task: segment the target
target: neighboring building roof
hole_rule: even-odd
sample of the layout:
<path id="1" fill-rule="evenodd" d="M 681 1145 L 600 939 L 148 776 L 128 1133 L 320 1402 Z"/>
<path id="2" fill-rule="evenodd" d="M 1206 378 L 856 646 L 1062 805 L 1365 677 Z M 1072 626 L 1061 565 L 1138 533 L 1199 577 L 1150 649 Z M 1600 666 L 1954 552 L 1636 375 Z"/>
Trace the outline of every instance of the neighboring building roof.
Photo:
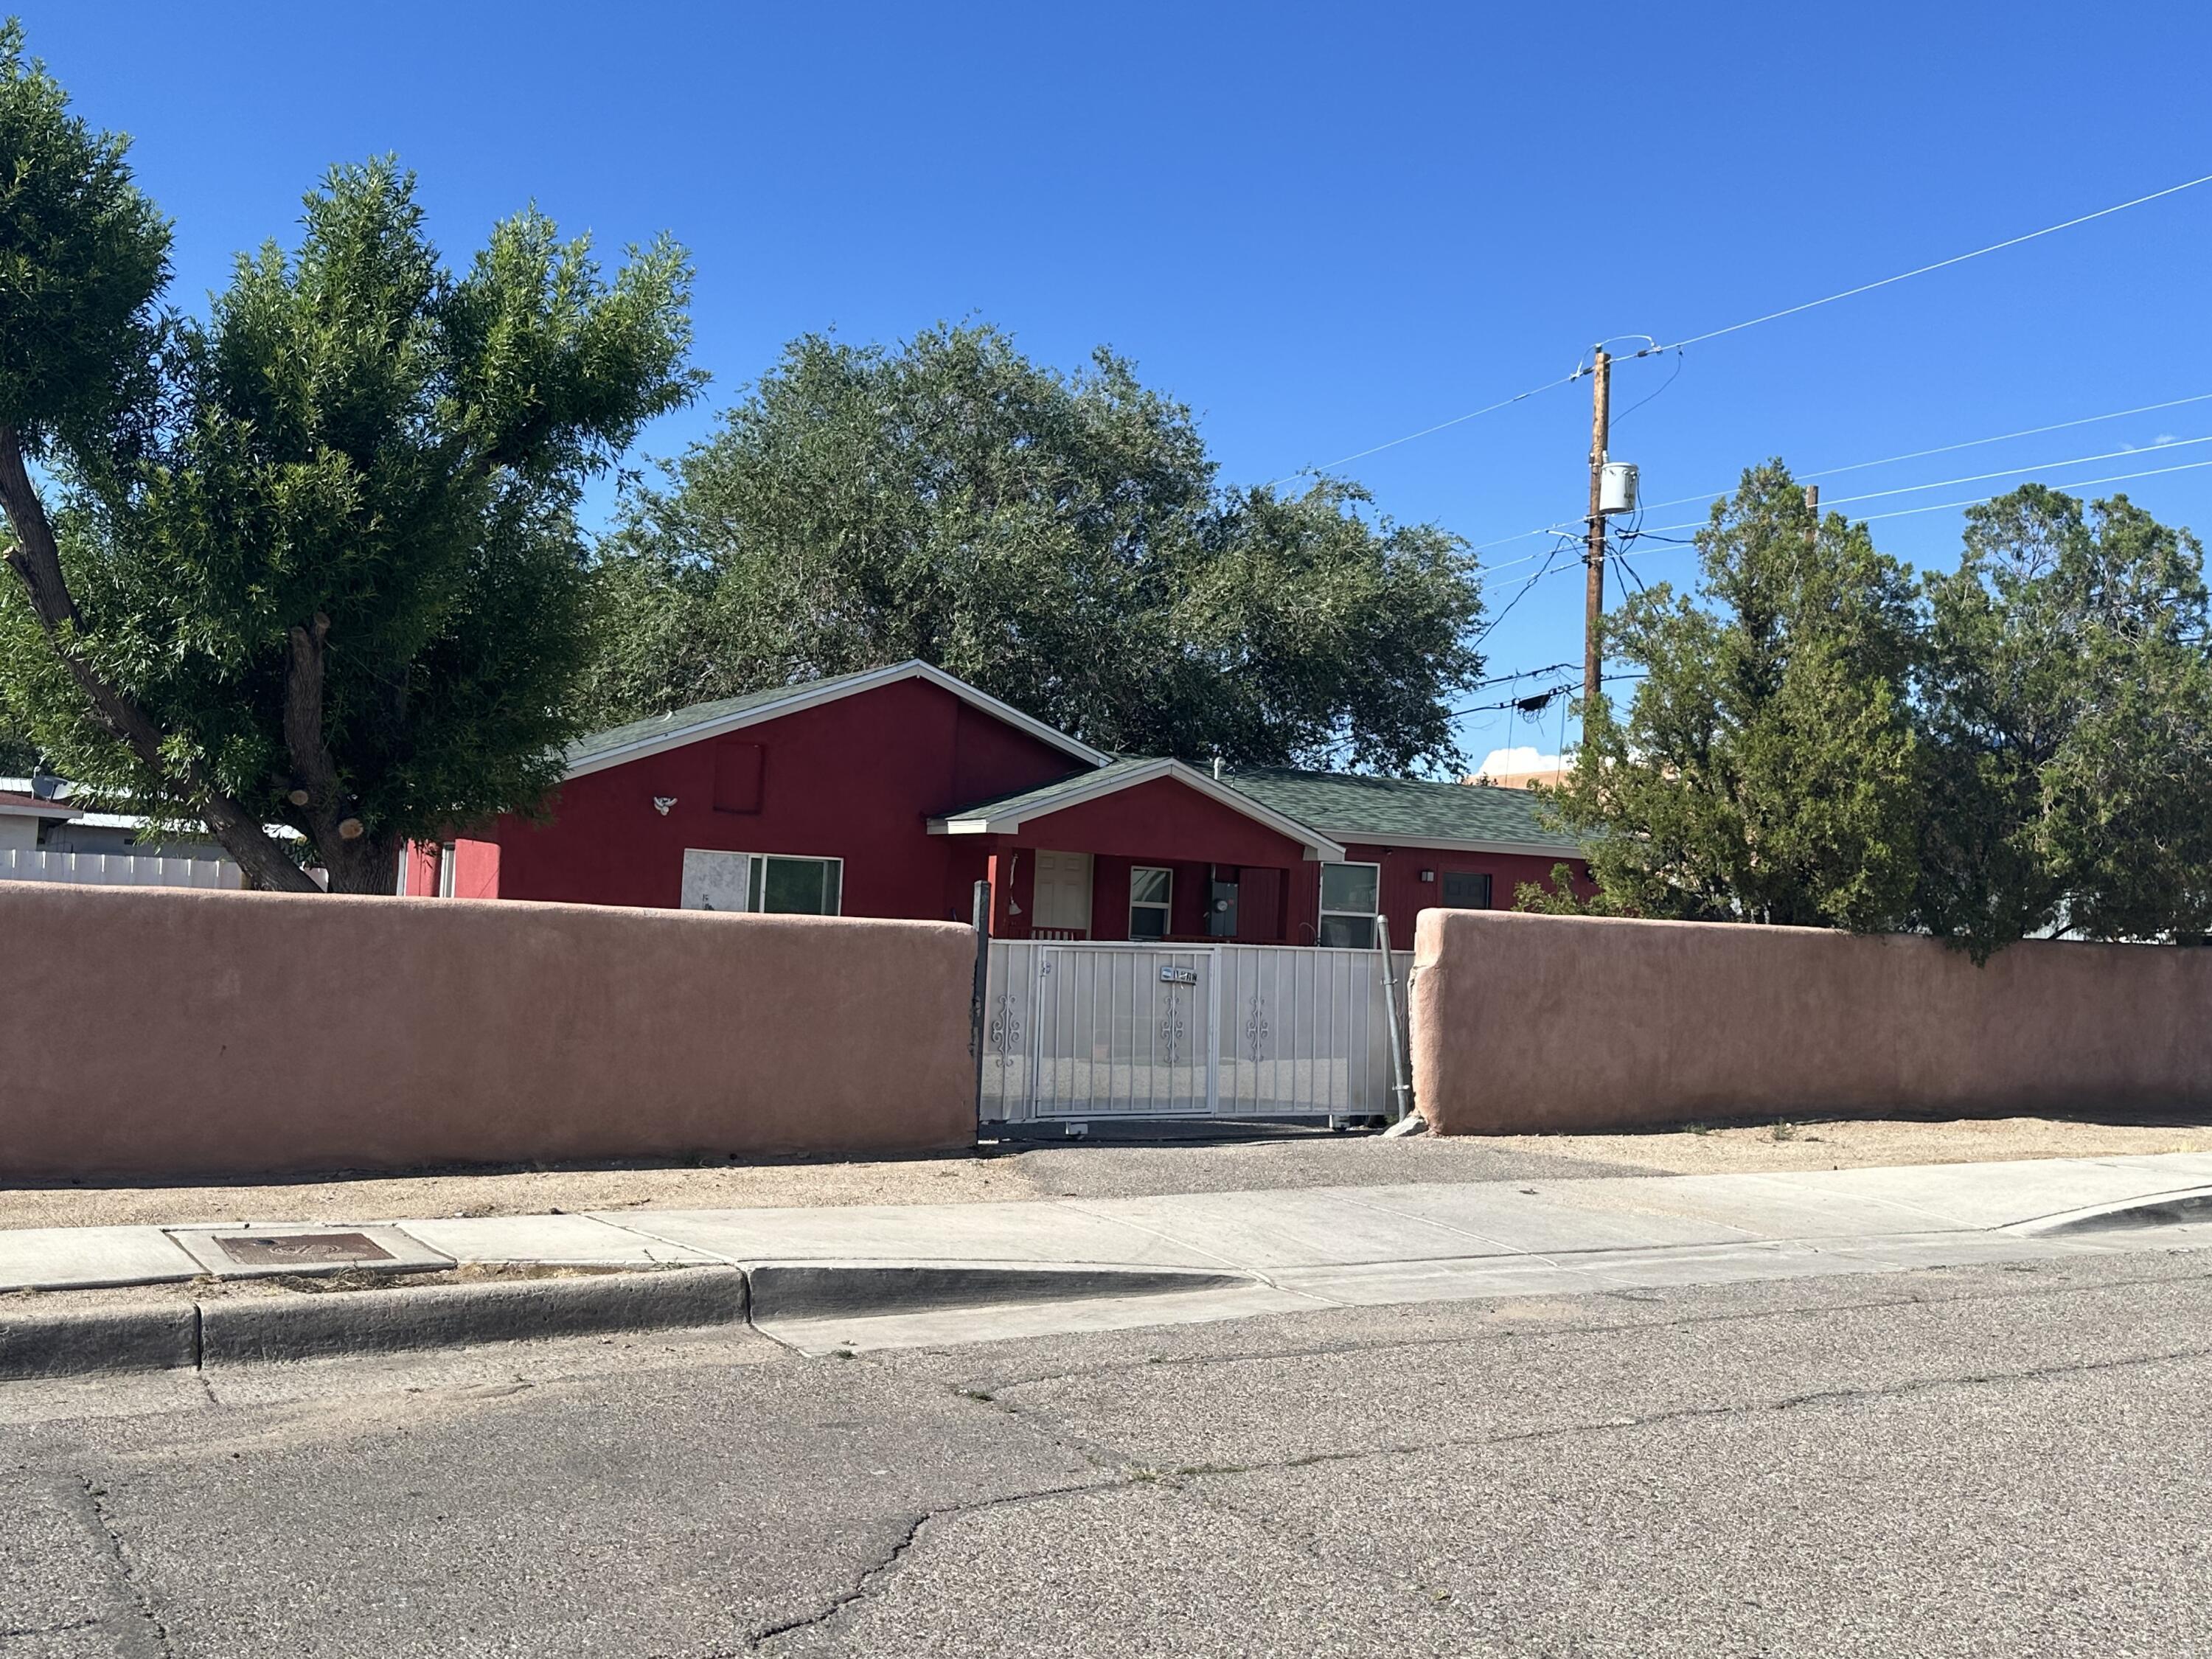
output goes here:
<path id="1" fill-rule="evenodd" d="M 584 775 L 904 680 L 921 679 L 1093 767 L 1104 764 L 1109 757 L 923 662 L 913 660 L 884 668 L 830 678 L 694 705 L 590 735 L 570 745 L 564 754 L 568 777 Z"/>
<path id="2" fill-rule="evenodd" d="M 58 821 L 73 820 L 82 816 L 81 811 L 60 801 L 44 798 L 28 792 L 0 789 L 0 815 L 31 817 Z"/>
<path id="3" fill-rule="evenodd" d="M 938 834 L 1001 834 L 1017 832 L 1025 822 L 1156 780 L 1169 779 L 1189 787 L 1303 845 L 1310 857 L 1329 863 L 1343 859 L 1344 848 L 1300 819 L 1181 762 L 1168 758 L 1121 758 L 1096 769 L 1043 786 L 959 809 L 929 823 L 930 831 Z"/>
<path id="4" fill-rule="evenodd" d="M 1285 769 L 1255 769 L 1231 774 L 1222 782 L 1271 808 L 1321 830 L 1340 842 L 1571 858 L 1581 854 L 1571 838 L 1545 824 L 1537 815 L 1537 798 L 1522 790 Z"/>

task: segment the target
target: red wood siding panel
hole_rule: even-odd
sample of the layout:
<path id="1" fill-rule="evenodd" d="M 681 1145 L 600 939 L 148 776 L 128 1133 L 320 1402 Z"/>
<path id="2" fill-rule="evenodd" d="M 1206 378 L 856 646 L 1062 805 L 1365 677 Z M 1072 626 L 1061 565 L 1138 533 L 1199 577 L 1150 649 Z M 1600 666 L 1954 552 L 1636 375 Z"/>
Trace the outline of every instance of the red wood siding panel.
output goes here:
<path id="1" fill-rule="evenodd" d="M 486 899 L 500 897 L 501 848 L 495 842 L 465 839 L 456 841 L 455 897 Z"/>
<path id="2" fill-rule="evenodd" d="M 1167 864 L 1179 860 L 1291 867 L 1306 862 L 1301 843 L 1174 779 L 1158 778 L 1109 795 L 1027 820 L 1019 832 L 1020 842 L 1054 850 L 1083 851 L 1125 858 L 1138 863 Z"/>
<path id="3" fill-rule="evenodd" d="M 762 809 L 764 745 L 757 742 L 728 738 L 715 744 L 714 750 L 714 808 L 721 813 L 756 814 Z"/>
<path id="4" fill-rule="evenodd" d="M 1382 909 L 1388 919 L 1394 949 L 1412 949 L 1415 917 L 1420 910 L 1442 906 L 1443 876 L 1449 872 L 1488 873 L 1492 878 L 1493 908 L 1513 909 L 1516 886 L 1525 882 L 1548 882 L 1554 859 L 1522 855 L 1477 854 L 1426 848 L 1350 844 L 1346 848 L 1348 861 L 1381 864 Z M 1312 903 L 1318 911 L 1318 876 L 1314 877 Z M 1419 878 L 1424 870 L 1434 872 L 1436 878 L 1425 884 Z M 1570 860 L 1579 876 L 1583 869 L 1579 860 Z"/>
<path id="5" fill-rule="evenodd" d="M 1087 764 L 966 702 L 954 700 L 955 719 L 951 775 L 946 799 L 930 810 L 940 813 L 1027 790 L 1043 783 L 1091 770 Z"/>
<path id="6" fill-rule="evenodd" d="M 938 686 L 909 679 L 840 699 L 731 734 L 763 749 L 760 811 L 744 814 L 715 811 L 717 739 L 708 739 L 568 781 L 550 805 L 550 821 L 540 825 L 511 815 L 496 824 L 502 896 L 672 908 L 679 903 L 684 848 L 840 857 L 845 860 L 843 909 L 849 915 L 923 919 L 964 918 L 981 852 L 963 838 L 929 836 L 927 819 L 974 802 L 976 778 L 993 779 L 985 793 L 1036 787 L 1084 769 L 1063 751 L 983 715 Z M 962 733 L 963 717 L 988 721 L 997 732 Z M 654 796 L 673 800 L 665 817 L 653 807 Z"/>
<path id="7" fill-rule="evenodd" d="M 1247 942 L 1282 943 L 1283 902 L 1287 872 L 1279 869 L 1247 866 L 1239 872 L 1237 939 Z"/>

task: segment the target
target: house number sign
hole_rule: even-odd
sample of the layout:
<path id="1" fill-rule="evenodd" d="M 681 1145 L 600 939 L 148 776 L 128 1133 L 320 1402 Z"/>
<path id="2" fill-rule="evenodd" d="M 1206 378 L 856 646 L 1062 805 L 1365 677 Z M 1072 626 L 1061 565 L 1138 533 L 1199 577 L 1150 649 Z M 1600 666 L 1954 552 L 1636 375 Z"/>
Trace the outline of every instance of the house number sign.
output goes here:
<path id="1" fill-rule="evenodd" d="M 1196 969 L 1185 967 L 1163 966 L 1158 969 L 1158 977 L 1161 983 L 1178 985 L 1197 985 L 1199 976 Z"/>

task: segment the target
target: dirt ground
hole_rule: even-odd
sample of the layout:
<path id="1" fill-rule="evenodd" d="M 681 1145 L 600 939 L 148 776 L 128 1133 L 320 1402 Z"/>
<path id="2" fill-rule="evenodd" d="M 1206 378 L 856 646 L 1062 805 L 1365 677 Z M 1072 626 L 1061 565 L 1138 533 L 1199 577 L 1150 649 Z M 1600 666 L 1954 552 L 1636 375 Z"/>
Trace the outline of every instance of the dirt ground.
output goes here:
<path id="1" fill-rule="evenodd" d="M 1622 1134 L 1385 1139 L 1305 1133 L 1267 1139 L 1135 1144 L 1109 1142 L 987 1144 L 970 1153 L 892 1160 L 502 1169 L 157 1187 L 53 1186 L 0 1189 L 0 1228 L 262 1221 L 332 1222 L 604 1210 L 958 1203 L 1390 1183 L 1776 1170 L 2212 1151 L 2212 1121 L 2097 1121 L 2022 1117 L 1985 1121 L 1827 1121 Z"/>

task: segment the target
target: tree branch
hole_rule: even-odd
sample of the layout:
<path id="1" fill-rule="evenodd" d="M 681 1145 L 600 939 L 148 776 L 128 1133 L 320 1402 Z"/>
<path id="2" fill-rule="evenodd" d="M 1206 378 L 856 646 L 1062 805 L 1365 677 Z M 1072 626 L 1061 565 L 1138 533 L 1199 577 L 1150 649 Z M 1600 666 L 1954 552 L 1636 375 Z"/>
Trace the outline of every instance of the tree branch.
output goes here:
<path id="1" fill-rule="evenodd" d="M 281 890 L 316 892 L 316 885 L 241 805 L 211 784 L 197 762 L 187 758 L 179 769 L 163 751 L 161 729 L 134 700 L 101 678 L 72 642 L 82 617 L 67 585 L 53 529 L 27 471 L 18 431 L 0 423 L 0 505 L 17 540 L 5 558 L 21 582 L 42 633 L 88 699 L 103 727 L 125 744 L 152 774 L 190 797 L 216 839 L 261 887 Z"/>

